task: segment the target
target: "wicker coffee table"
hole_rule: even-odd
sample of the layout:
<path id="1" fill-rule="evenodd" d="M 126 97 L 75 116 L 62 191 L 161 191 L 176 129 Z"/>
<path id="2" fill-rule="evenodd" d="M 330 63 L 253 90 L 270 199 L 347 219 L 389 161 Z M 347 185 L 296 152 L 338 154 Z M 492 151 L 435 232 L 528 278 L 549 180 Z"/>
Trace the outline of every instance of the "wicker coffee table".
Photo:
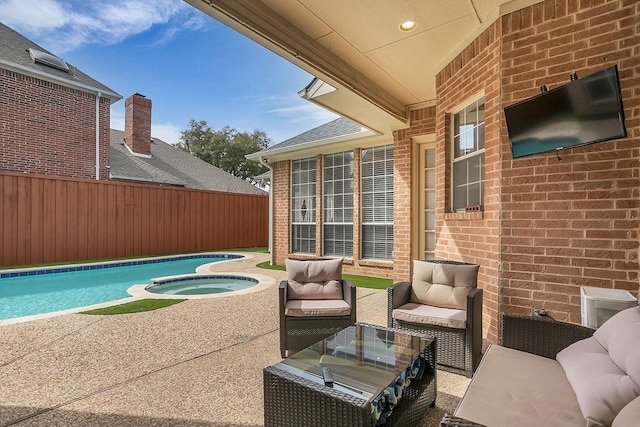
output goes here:
<path id="1" fill-rule="evenodd" d="M 380 396 L 386 395 L 388 401 L 389 389 L 409 372 L 408 368 L 424 365 L 424 375 L 412 379 L 391 411 L 385 411 L 385 426 L 416 426 L 425 416 L 430 406 L 434 406 L 436 397 L 435 340 L 422 335 L 378 326 L 359 323 L 343 330 L 297 353 L 277 364 L 264 368 L 264 426 L 374 426 L 376 422 L 371 407 L 381 401 Z M 329 378 L 323 372 L 323 368 L 328 368 Z"/>

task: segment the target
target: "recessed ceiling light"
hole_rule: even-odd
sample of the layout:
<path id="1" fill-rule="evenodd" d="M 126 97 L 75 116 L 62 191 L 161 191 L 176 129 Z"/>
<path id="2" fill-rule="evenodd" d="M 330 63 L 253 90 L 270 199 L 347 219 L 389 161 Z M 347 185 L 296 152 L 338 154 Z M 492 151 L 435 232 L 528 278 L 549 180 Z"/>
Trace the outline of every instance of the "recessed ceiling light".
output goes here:
<path id="1" fill-rule="evenodd" d="M 417 25 L 416 21 L 408 20 L 403 22 L 399 25 L 399 30 L 405 32 L 409 32 L 415 29 Z"/>

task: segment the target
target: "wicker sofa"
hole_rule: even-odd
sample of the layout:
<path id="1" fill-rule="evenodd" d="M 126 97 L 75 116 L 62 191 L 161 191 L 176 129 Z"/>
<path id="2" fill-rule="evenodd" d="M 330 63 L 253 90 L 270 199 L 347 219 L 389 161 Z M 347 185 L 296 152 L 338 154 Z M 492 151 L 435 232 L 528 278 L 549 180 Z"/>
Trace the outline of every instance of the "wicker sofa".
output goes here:
<path id="1" fill-rule="evenodd" d="M 453 415 L 446 414 L 441 423 L 442 427 L 483 426 L 497 427 L 506 426 L 550 426 L 627 427 L 640 426 L 640 323 L 640 306 L 621 311 L 596 330 L 543 318 L 506 315 L 502 317 L 502 345 L 491 345 L 486 351 L 469 387 Z"/>

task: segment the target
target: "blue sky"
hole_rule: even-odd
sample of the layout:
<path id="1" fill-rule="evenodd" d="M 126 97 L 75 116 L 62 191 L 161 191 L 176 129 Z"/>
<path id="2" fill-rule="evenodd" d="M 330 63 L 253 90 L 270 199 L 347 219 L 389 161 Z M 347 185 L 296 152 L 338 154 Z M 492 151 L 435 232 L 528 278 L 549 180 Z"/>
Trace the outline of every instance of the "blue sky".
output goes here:
<path id="1" fill-rule="evenodd" d="M 275 144 L 333 119 L 335 115 L 300 98 L 296 93 L 308 84 L 313 76 L 180 0 L 0 0 L 0 21 L 67 61 L 124 97 L 111 107 L 111 128 L 124 129 L 124 99 L 137 91 L 152 100 L 152 135 L 171 143 L 179 142 L 180 131 L 187 128 L 190 119 L 203 120 L 217 130 L 228 124 L 241 131 L 264 130 Z"/>

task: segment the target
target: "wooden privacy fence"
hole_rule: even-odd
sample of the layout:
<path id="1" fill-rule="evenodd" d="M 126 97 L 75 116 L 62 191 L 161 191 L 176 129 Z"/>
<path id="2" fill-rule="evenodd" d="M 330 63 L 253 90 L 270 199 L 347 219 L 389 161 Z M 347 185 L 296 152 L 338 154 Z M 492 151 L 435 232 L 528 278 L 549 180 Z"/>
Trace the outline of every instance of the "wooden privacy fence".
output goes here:
<path id="1" fill-rule="evenodd" d="M 216 192 L 168 187 L 22 174 L 2 172 L 0 179 L 0 265 L 5 266 L 136 256 L 183 253 L 239 247 L 268 246 L 268 196 Z"/>

